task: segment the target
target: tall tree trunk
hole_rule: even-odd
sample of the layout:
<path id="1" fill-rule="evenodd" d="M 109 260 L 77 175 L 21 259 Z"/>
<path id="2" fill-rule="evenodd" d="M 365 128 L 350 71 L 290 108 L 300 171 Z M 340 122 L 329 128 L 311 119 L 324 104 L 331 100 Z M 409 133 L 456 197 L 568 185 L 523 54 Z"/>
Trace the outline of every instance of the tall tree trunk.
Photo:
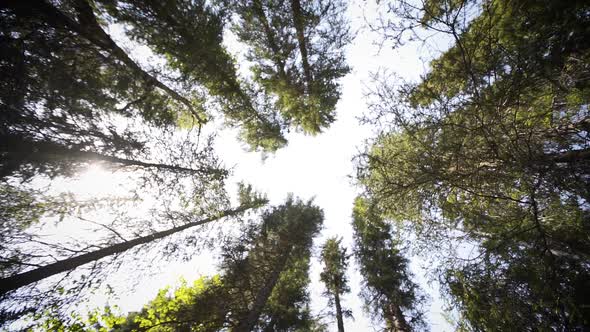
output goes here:
<path id="1" fill-rule="evenodd" d="M 278 68 L 280 77 L 288 81 L 288 78 L 285 72 L 285 62 L 282 58 L 280 53 L 281 53 L 267 18 L 264 9 L 260 0 L 253 0 L 253 7 L 258 15 L 263 27 L 271 49 L 273 53 L 273 60 Z"/>
<path id="2" fill-rule="evenodd" d="M 68 161 L 81 162 L 102 161 L 115 164 L 145 168 L 153 168 L 178 172 L 196 174 L 208 174 L 222 177 L 227 174 L 225 170 L 209 167 L 191 168 L 173 165 L 147 162 L 131 159 L 121 158 L 102 154 L 90 151 L 82 151 L 63 146 L 53 142 L 37 142 L 20 138 L 16 136 L 0 136 L 0 152 L 5 153 L 4 159 L 8 161 L 8 165 L 2 165 L 2 169 L 0 169 L 0 178 L 4 177 L 16 170 L 17 166 L 28 161 L 35 163 L 49 163 L 57 161 Z M 12 163 L 15 167 L 10 167 Z"/>
<path id="3" fill-rule="evenodd" d="M 302 64 L 305 78 L 307 85 L 308 94 L 311 94 L 311 86 L 313 79 L 310 65 L 308 59 L 308 55 L 305 36 L 304 31 L 304 14 L 301 5 L 300 0 L 291 0 L 291 6 L 298 43 L 302 59 Z"/>
<path id="4" fill-rule="evenodd" d="M 97 21 L 92 8 L 86 0 L 74 0 L 74 6 L 77 12 L 79 23 L 65 14 L 52 4 L 45 0 L 8 0 L 0 6 L 0 8 L 9 8 L 14 10 L 18 14 L 45 19 L 46 22 L 56 28 L 66 28 L 70 29 L 100 48 L 109 53 L 126 65 L 139 75 L 147 83 L 155 86 L 162 90 L 173 99 L 186 106 L 201 125 L 206 122 L 194 108 L 190 101 L 145 71 L 130 58 L 110 37 L 102 28 Z"/>
<path id="5" fill-rule="evenodd" d="M 566 152 L 550 154 L 545 157 L 553 162 L 560 163 L 570 163 L 581 162 L 590 160 L 590 149 L 581 149 L 577 150 L 567 151 Z"/>
<path id="6" fill-rule="evenodd" d="M 342 311 L 340 300 L 340 295 L 337 289 L 334 293 L 334 299 L 336 308 L 336 312 L 338 329 L 339 332 L 344 332 L 343 314 Z"/>
<path id="7" fill-rule="evenodd" d="M 286 265 L 291 251 L 291 247 L 283 253 L 266 282 L 258 292 L 253 304 L 246 317 L 238 323 L 239 324 L 231 331 L 235 332 L 249 332 L 253 330 L 259 318 L 261 313 L 269 298 L 280 276 Z"/>
<path id="8" fill-rule="evenodd" d="M 139 245 L 148 243 L 163 238 L 181 231 L 229 216 L 235 215 L 254 207 L 249 205 L 245 205 L 232 210 L 223 211 L 218 215 L 159 232 L 124 242 L 115 244 L 109 247 L 66 259 L 6 278 L 0 280 L 0 296 L 16 289 L 66 271 L 72 270 L 83 265 L 103 258 L 112 255 L 121 253 Z"/>
<path id="9" fill-rule="evenodd" d="M 388 306 L 387 311 L 387 315 L 388 315 L 387 319 L 390 323 L 389 325 L 393 332 L 411 332 L 411 330 L 407 323 L 402 311 L 400 307 L 396 304 L 393 303 Z"/>

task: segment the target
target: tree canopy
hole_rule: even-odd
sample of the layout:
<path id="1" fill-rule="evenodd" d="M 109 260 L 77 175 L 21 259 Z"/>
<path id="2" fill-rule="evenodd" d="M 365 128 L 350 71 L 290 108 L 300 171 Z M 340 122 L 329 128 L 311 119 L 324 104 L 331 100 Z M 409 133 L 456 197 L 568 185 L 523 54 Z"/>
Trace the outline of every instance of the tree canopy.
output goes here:
<path id="1" fill-rule="evenodd" d="M 425 299 L 412 277 L 408 264 L 408 259 L 401 253 L 399 241 L 395 239 L 390 225 L 384 221 L 380 210 L 375 204 L 359 196 L 355 201 L 353 212 L 353 226 L 355 242 L 354 253 L 360 267 L 360 272 L 363 278 L 363 286 L 361 294 L 368 312 L 378 320 L 385 322 L 387 331 L 400 332 L 418 331 L 426 329 L 422 307 Z"/>
<path id="2" fill-rule="evenodd" d="M 385 22 L 379 28 L 397 43 L 425 36 L 417 30 L 434 31 L 455 42 L 429 64 L 430 70 L 419 82 L 394 85 L 385 77 L 373 91 L 371 107 L 378 119 L 385 119 L 389 126 L 359 158 L 358 178 L 385 218 L 411 225 L 424 245 L 432 250 L 441 250 L 440 242 L 453 238 L 477 248 L 475 258 L 449 253 L 441 278 L 452 303 L 463 314 L 473 330 L 545 330 L 583 329 L 589 322 L 585 297 L 588 275 L 588 111 L 588 26 L 588 3 L 552 1 L 429 1 L 417 7 L 407 2 L 389 3 L 389 8 L 402 20 Z"/>
<path id="3" fill-rule="evenodd" d="M 226 243 L 223 248 L 219 275 L 199 278 L 190 287 L 184 282 L 172 292 L 167 288 L 160 290 L 156 298 L 145 305 L 141 311 L 122 316 L 113 312 L 110 307 L 91 313 L 86 321 L 78 316 L 74 323 L 66 323 L 62 320 L 48 317 L 42 323 L 46 325 L 63 326 L 67 329 L 74 330 L 80 327 L 89 328 L 96 325 L 107 330 L 120 331 L 141 331 L 145 330 L 164 331 L 190 330 L 195 331 L 216 331 L 227 329 L 234 331 L 321 331 L 317 321 L 309 313 L 308 276 L 312 241 L 323 221 L 322 211 L 316 206 L 289 197 L 284 204 L 268 209 L 262 214 L 260 222 L 245 225 L 243 235 Z"/>
<path id="4" fill-rule="evenodd" d="M 285 132 L 300 125 L 278 107 L 276 95 L 251 75 L 243 75 L 242 64 L 226 48 L 224 37 L 230 32 L 227 24 L 235 14 L 227 3 L 202 1 L 35 0 L 26 2 L 10 1 L 0 4 L 0 72 L 3 78 L 0 95 L 0 174 L 2 229 L 2 322 L 43 306 L 64 307 L 48 300 L 51 294 L 70 298 L 83 297 L 81 290 L 107 274 L 105 266 L 115 268 L 117 259 L 126 253 L 158 247 L 164 252 L 175 253 L 196 243 L 209 243 L 195 239 L 201 235 L 196 230 L 184 244 L 177 239 L 185 231 L 228 215 L 232 216 L 263 203 L 257 196 L 249 198 L 235 210 L 231 208 L 224 182 L 230 174 L 214 151 L 215 129 L 203 129 L 215 123 L 239 129 L 241 139 L 252 150 L 273 152 L 287 144 Z M 67 192 L 52 196 L 65 181 L 74 181 L 81 172 L 93 165 L 112 172 L 125 174 L 126 197 L 91 198 L 84 201 Z M 94 240 L 46 241 L 39 233 L 53 222 L 67 224 L 74 220 L 92 224 L 97 235 Z M 315 84 L 337 88 L 337 81 L 347 70 L 340 47 L 345 44 L 326 38 L 312 40 L 333 51 L 321 53 L 322 61 L 335 60 L 341 73 L 317 80 Z M 313 119 L 332 112 L 340 95 L 335 89 L 326 104 L 300 111 Z M 322 24 L 311 25 L 298 19 L 297 28 L 304 26 L 307 36 L 326 34 L 326 18 L 321 17 Z M 315 15 L 327 15 L 344 23 L 342 3 Z M 52 281 L 65 274 L 63 285 L 75 283 L 79 277 L 85 280 L 67 291 Z M 151 207 L 144 207 L 144 215 L 137 217 L 136 206 L 151 200 L 159 202 Z M 317 56 L 305 60 L 307 71 L 314 66 Z M 89 268 L 86 275 L 78 276 L 79 267 Z M 306 98 L 302 89 L 293 98 Z M 309 10 L 306 6 L 298 11 L 301 17 Z M 54 284 L 53 292 L 43 289 Z M 48 183 L 42 190 L 39 183 Z"/>
<path id="5" fill-rule="evenodd" d="M 324 266 L 319 278 L 323 282 L 326 289 L 325 293 L 329 298 L 329 304 L 335 306 L 335 315 L 337 319 L 338 332 L 344 332 L 344 327 L 343 318 L 352 316 L 352 312 L 342 308 L 341 301 L 341 296 L 351 291 L 348 285 L 348 279 L 346 275 L 348 265 L 348 261 L 350 257 L 347 253 L 345 248 L 341 246 L 342 239 L 330 238 L 323 244 L 321 255 L 321 259 Z"/>
<path id="6" fill-rule="evenodd" d="M 382 0 L 369 3 L 337 0 L 7 0 L 0 2 L 0 322 L 2 328 L 71 331 L 326 331 L 330 316 L 335 316 L 338 331 L 343 332 L 356 302 L 346 301 L 359 286 L 363 305 L 375 328 L 398 332 L 421 331 L 437 326 L 422 286 L 429 281 L 441 290 L 446 313 L 458 331 L 583 331 L 590 327 L 590 2 L 582 0 Z M 281 204 L 262 209 L 270 200 L 242 182 L 240 165 L 224 164 L 234 144 L 264 161 L 299 135 L 318 135 L 333 126 L 342 92 L 362 89 L 365 85 L 367 108 L 359 122 L 373 132 L 353 158 L 356 185 L 350 225 L 322 228 L 324 213 L 320 207 L 291 195 Z M 113 305 L 83 313 L 83 303 L 98 294 L 133 292 L 121 278 L 139 282 L 176 260 L 195 261 L 205 252 L 218 259 L 207 276 L 192 276 L 196 281 L 165 288 L 136 312 L 118 312 Z M 425 71 L 414 79 L 389 74 L 388 68 L 367 75 L 369 81 L 341 80 L 353 71 L 346 58 L 373 63 L 372 51 L 388 53 L 391 68 L 406 69 L 402 48 L 409 44 Z M 321 160 L 306 146 L 303 154 L 273 176 L 318 178 L 301 172 L 297 163 L 309 163 L 311 172 L 325 172 Z M 317 309 L 309 284 L 321 283 L 329 308 Z M 348 50 L 356 33 L 374 43 L 374 48 Z M 353 132 L 346 118 L 332 133 L 336 139 Z M 358 81 L 344 90 L 340 82 Z M 323 245 L 314 240 L 322 232 Z"/>
<path id="7" fill-rule="evenodd" d="M 345 62 L 344 52 L 343 48 L 350 42 L 351 37 L 344 14 L 347 5 L 340 0 L 324 1 L 314 1 L 284 0 L 278 1 L 252 0 L 232 3 L 230 7 L 237 17 L 237 22 L 233 25 L 233 29 L 240 40 L 250 47 L 246 58 L 254 63 L 252 69 L 254 81 L 261 85 L 267 92 L 276 98 L 275 104 L 286 122 L 310 134 L 315 134 L 328 127 L 335 119 L 335 107 L 340 95 L 340 89 L 336 80 L 348 73 L 349 69 Z"/>

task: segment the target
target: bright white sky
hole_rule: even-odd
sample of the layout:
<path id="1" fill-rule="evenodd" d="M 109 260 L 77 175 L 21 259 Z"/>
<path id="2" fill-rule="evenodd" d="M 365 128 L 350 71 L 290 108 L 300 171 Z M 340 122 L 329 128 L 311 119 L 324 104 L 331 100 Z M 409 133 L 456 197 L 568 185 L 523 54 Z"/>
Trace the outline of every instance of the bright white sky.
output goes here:
<path id="1" fill-rule="evenodd" d="M 303 199 L 315 198 L 315 203 L 323 209 L 325 214 L 325 229 L 317 240 L 315 257 L 312 261 L 311 279 L 312 309 L 318 312 L 326 308 L 327 300 L 321 295 L 323 288 L 319 281 L 320 266 L 317 260 L 319 245 L 328 237 L 337 235 L 343 237 L 345 246 L 351 249 L 352 241 L 351 214 L 353 201 L 358 190 L 352 184 L 353 167 L 352 158 L 363 146 L 364 140 L 372 136 L 371 129 L 360 126 L 357 118 L 367 111 L 366 103 L 363 94 L 371 84 L 370 73 L 385 68 L 407 79 L 417 79 L 425 70 L 420 57 L 426 56 L 425 49 L 415 45 L 409 45 L 395 51 L 385 48 L 380 51 L 374 43 L 379 37 L 366 30 L 361 30 L 353 43 L 347 50 L 348 63 L 354 70 L 342 80 L 342 97 L 337 108 L 337 121 L 325 132 L 315 137 L 294 133 L 288 135 L 289 145 L 263 160 L 260 154 L 247 152 L 235 138 L 235 132 L 227 131 L 221 135 L 217 142 L 219 154 L 227 166 L 234 167 L 233 177 L 229 182 L 244 181 L 253 185 L 259 191 L 267 194 L 273 204 L 281 204 L 289 192 Z M 203 275 L 214 274 L 215 258 L 201 255 L 187 263 L 173 263 L 158 274 L 141 283 L 131 294 L 123 294 L 118 301 L 110 301 L 110 304 L 117 304 L 124 310 L 137 310 L 145 303 L 154 297 L 159 289 L 167 285 L 175 285 L 181 276 L 189 282 Z M 355 320 L 345 319 L 346 331 L 373 331 L 378 329 L 363 312 L 359 296 L 360 276 L 355 270 L 355 265 L 353 261 L 349 273 L 352 292 L 344 297 L 344 306 L 352 310 Z M 438 297 L 438 290 L 426 282 L 419 258 L 414 258 L 411 265 L 417 281 L 431 298 L 427 319 L 432 331 L 452 331 L 451 327 L 441 315 L 443 306 Z M 362 25 L 366 16 L 369 20 L 376 12 L 369 2 L 354 3 L 349 6 L 349 13 L 354 31 Z M 104 186 L 109 176 L 93 168 L 81 181 L 86 181 L 84 187 Z M 330 326 L 336 332 L 336 323 Z"/>

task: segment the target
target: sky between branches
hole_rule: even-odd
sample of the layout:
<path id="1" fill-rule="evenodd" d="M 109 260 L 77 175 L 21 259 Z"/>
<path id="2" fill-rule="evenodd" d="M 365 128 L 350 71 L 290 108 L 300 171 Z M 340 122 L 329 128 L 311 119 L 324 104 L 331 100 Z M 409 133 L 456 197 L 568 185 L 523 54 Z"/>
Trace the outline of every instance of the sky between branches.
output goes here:
<path id="1" fill-rule="evenodd" d="M 289 145 L 275 153 L 264 158 L 261 154 L 248 152 L 236 139 L 237 131 L 223 130 L 216 142 L 217 152 L 227 167 L 233 168 L 233 175 L 227 183 L 242 181 L 252 184 L 257 190 L 268 195 L 271 204 L 281 204 L 289 192 L 303 199 L 315 198 L 314 202 L 323 209 L 325 214 L 324 229 L 315 242 L 315 250 L 311 271 L 311 288 L 312 310 L 316 313 L 323 311 L 327 304 L 327 299 L 322 296 L 323 287 L 320 282 L 319 247 L 329 236 L 343 236 L 343 243 L 350 251 L 352 247 L 351 213 L 353 201 L 358 192 L 353 183 L 353 166 L 352 159 L 362 148 L 366 139 L 372 136 L 371 128 L 359 125 L 358 118 L 367 111 L 364 94 L 371 85 L 371 74 L 383 69 L 409 80 L 415 80 L 427 70 L 424 60 L 442 50 L 433 49 L 433 44 L 428 45 L 410 44 L 394 51 L 386 45 L 378 47 L 379 36 L 362 27 L 376 18 L 377 10 L 372 2 L 350 1 L 348 12 L 353 31 L 358 31 L 357 36 L 347 50 L 347 60 L 353 71 L 342 79 L 342 96 L 337 106 L 337 121 L 323 133 L 314 137 L 292 132 L 288 136 Z M 203 275 L 211 275 L 215 273 L 216 258 L 212 252 L 204 252 L 188 262 L 175 262 L 139 283 L 133 290 L 119 295 L 119 299 L 107 301 L 111 305 L 116 304 L 124 311 L 138 310 L 144 304 L 155 296 L 158 290 L 168 285 L 175 286 L 182 277 L 190 282 Z M 412 257 L 412 270 L 418 283 L 431 298 L 427 312 L 427 319 L 432 331 L 452 331 L 451 327 L 443 318 L 444 307 L 435 284 L 428 284 L 423 267 L 426 263 L 419 257 Z M 349 270 L 351 293 L 343 297 L 343 306 L 352 310 L 355 320 L 345 319 L 345 328 L 349 331 L 371 331 L 377 329 L 364 312 L 358 294 L 360 290 L 360 278 L 353 260 Z M 73 189 L 84 191 L 91 187 L 99 191 L 109 192 L 116 185 L 109 173 L 91 167 Z M 156 61 L 145 48 L 130 50 L 135 60 L 141 63 Z M 227 36 L 226 44 L 240 58 L 240 47 Z M 102 307 L 107 299 L 102 296 L 98 296 L 90 302 Z M 111 32 L 116 39 L 122 37 L 116 26 Z M 125 285 L 119 284 L 117 288 L 126 289 Z M 336 330 L 335 322 L 330 328 Z"/>

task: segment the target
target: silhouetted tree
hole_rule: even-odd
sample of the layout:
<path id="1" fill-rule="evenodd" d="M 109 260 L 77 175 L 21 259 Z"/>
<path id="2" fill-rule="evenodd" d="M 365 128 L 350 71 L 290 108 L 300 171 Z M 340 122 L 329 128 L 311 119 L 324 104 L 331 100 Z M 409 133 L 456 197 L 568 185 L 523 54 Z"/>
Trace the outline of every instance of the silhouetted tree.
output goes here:
<path id="1" fill-rule="evenodd" d="M 188 329 L 199 331 L 216 331 L 224 329 L 235 331 L 323 331 L 320 324 L 309 314 L 309 297 L 307 292 L 310 254 L 313 236 L 319 231 L 323 218 L 321 210 L 309 202 L 305 203 L 289 197 L 284 204 L 269 209 L 263 213 L 261 222 L 245 225 L 246 231 L 226 244 L 222 251 L 221 273 L 213 278 L 202 278 L 197 280 L 192 287 L 180 286 L 171 296 L 166 288 L 139 312 L 131 313 L 126 316 L 116 316 L 108 307 L 104 312 L 92 314 L 102 316 L 101 322 L 107 322 L 106 328 L 118 331 L 144 330 L 173 331 Z M 63 326 L 63 320 L 46 317 L 45 324 L 51 326 Z M 89 323 L 79 319 L 78 324 L 85 325 Z"/>
<path id="2" fill-rule="evenodd" d="M 343 317 L 352 315 L 351 311 L 343 309 L 340 300 L 342 295 L 350 292 L 346 275 L 348 265 L 348 261 L 350 257 L 346 252 L 346 248 L 342 247 L 341 243 L 341 239 L 333 238 L 329 238 L 324 244 L 322 249 L 321 258 L 324 267 L 320 275 L 320 279 L 324 283 L 326 290 L 325 294 L 329 297 L 330 301 L 335 307 L 335 312 L 337 320 L 338 332 L 344 332 L 344 326 Z"/>
<path id="3" fill-rule="evenodd" d="M 359 264 L 363 282 L 361 294 L 364 300 L 367 311 L 377 318 L 385 322 L 387 331 L 399 332 L 420 331 L 425 330 L 424 314 L 421 307 L 425 300 L 418 287 L 411 279 L 412 275 L 409 270 L 408 261 L 400 251 L 399 244 L 393 237 L 391 226 L 385 222 L 376 206 L 370 201 L 360 197 L 355 202 L 353 213 L 353 226 L 355 243 L 354 254 Z"/>
<path id="4" fill-rule="evenodd" d="M 466 258 L 451 252 L 445 253 L 440 275 L 447 294 L 474 330 L 538 329 L 561 330 L 582 329 L 588 325 L 588 301 L 580 298 L 586 294 L 590 251 L 588 236 L 589 163 L 588 118 L 588 66 L 590 38 L 588 32 L 588 3 L 581 1 L 436 1 L 416 5 L 405 1 L 384 3 L 395 16 L 385 16 L 375 27 L 396 44 L 437 32 L 455 43 L 429 64 L 430 71 L 417 83 L 394 83 L 382 78 L 374 90 L 370 107 L 387 128 L 360 157 L 358 178 L 385 218 L 409 225 L 417 232 L 421 245 L 438 251 L 453 238 L 474 248 L 475 256 Z"/>

